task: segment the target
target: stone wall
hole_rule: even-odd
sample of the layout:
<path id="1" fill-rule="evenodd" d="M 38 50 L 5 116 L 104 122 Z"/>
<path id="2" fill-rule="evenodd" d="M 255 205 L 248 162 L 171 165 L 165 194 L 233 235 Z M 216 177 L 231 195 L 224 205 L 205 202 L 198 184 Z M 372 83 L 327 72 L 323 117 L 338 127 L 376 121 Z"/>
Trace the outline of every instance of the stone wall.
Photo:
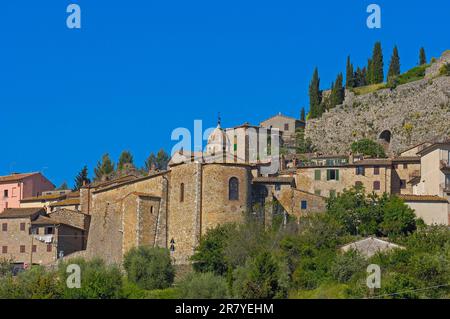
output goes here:
<path id="1" fill-rule="evenodd" d="M 378 140 L 382 132 L 389 131 L 392 135 L 389 152 L 395 154 L 415 144 L 441 136 L 450 135 L 450 77 L 443 76 L 435 78 L 421 80 L 399 86 L 394 90 L 386 89 L 364 95 L 356 96 L 352 93 L 347 92 L 344 104 L 324 113 L 320 119 L 315 119 L 307 121 L 306 137 L 311 139 L 318 151 L 327 154 L 337 154 L 349 151 L 351 143 L 362 138 L 369 138 Z"/>

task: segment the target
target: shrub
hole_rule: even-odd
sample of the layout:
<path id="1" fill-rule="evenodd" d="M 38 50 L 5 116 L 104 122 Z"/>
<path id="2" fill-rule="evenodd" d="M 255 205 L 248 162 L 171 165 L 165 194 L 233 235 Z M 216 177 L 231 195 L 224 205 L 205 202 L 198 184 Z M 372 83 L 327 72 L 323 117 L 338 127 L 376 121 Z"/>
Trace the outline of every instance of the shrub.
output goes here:
<path id="1" fill-rule="evenodd" d="M 345 253 L 337 256 L 333 263 L 331 268 L 331 272 L 333 276 L 337 281 L 341 283 L 345 283 L 351 280 L 355 274 L 363 272 L 366 270 L 366 260 L 355 251 L 351 249 L 351 251 Z"/>
<path id="2" fill-rule="evenodd" d="M 235 230 L 235 225 L 231 224 L 220 225 L 213 229 L 208 230 L 205 236 L 201 240 L 199 245 L 196 249 L 195 253 L 191 258 L 194 270 L 198 272 L 212 272 L 218 275 L 224 275 L 227 271 L 228 265 L 225 254 L 225 248 L 232 234 Z"/>
<path id="3" fill-rule="evenodd" d="M 385 158 L 386 156 L 384 149 L 381 145 L 370 139 L 361 139 L 361 140 L 353 142 L 351 146 L 351 149 L 353 153 L 358 154 L 362 154 L 368 156 L 379 158 Z"/>
<path id="4" fill-rule="evenodd" d="M 450 63 L 447 63 L 443 65 L 442 66 L 440 69 L 440 75 L 449 76 L 450 76 Z"/>
<path id="5" fill-rule="evenodd" d="M 2 259 L 4 258 L 0 259 L 0 278 L 8 275 L 12 275 L 14 270 L 13 261 L 8 259 Z"/>
<path id="6" fill-rule="evenodd" d="M 62 291 L 59 286 L 57 278 L 54 271 L 47 271 L 43 266 L 35 266 L 30 269 L 22 272 L 16 277 L 9 275 L 0 280 L 0 298 L 5 299 L 57 299 L 62 297 Z"/>
<path id="7" fill-rule="evenodd" d="M 122 297 L 122 274 L 119 268 L 114 265 L 106 265 L 102 259 L 95 259 L 91 261 L 87 261 L 81 258 L 76 258 L 60 264 L 59 269 L 59 275 L 61 279 L 60 283 L 63 288 L 63 297 L 69 299 L 116 299 Z M 81 288 L 68 288 L 66 282 L 69 275 L 66 271 L 68 265 L 75 264 L 81 267 Z"/>
<path id="8" fill-rule="evenodd" d="M 402 74 L 397 77 L 396 76 L 396 81 L 397 85 L 400 85 L 419 80 L 423 79 L 425 75 L 426 69 L 430 66 L 427 64 L 423 64 L 425 65 L 420 65 L 413 68 Z"/>
<path id="9" fill-rule="evenodd" d="M 389 274 L 382 282 L 381 290 L 379 295 L 386 299 L 415 299 L 419 298 L 419 293 L 415 290 L 419 289 L 419 285 L 416 280 L 412 277 L 408 275 L 394 272 Z"/>
<path id="10" fill-rule="evenodd" d="M 381 224 L 381 228 L 384 234 L 389 235 L 394 235 L 407 234 L 413 232 L 416 228 L 416 217 L 414 212 L 411 208 L 404 204 L 403 200 L 396 196 L 392 196 L 387 200 L 385 200 L 382 207 L 384 214 L 383 222 Z"/>
<path id="11" fill-rule="evenodd" d="M 149 290 L 166 288 L 172 285 L 175 273 L 174 268 L 171 262 L 170 254 L 168 250 L 163 248 L 138 247 L 130 250 L 124 257 L 124 267 L 127 273 L 129 281 L 135 283 L 140 288 Z"/>
<path id="12" fill-rule="evenodd" d="M 215 275 L 214 273 L 191 273 L 179 284 L 180 296 L 185 299 L 222 299 L 227 298 L 227 282 L 223 277 Z"/>
<path id="13" fill-rule="evenodd" d="M 252 299 L 265 299 L 282 298 L 287 296 L 287 289 L 281 283 L 282 275 L 278 263 L 269 252 L 262 252 L 253 259 L 249 260 L 244 267 L 240 267 L 236 270 L 234 275 L 233 290 L 234 295 L 239 298 Z"/>

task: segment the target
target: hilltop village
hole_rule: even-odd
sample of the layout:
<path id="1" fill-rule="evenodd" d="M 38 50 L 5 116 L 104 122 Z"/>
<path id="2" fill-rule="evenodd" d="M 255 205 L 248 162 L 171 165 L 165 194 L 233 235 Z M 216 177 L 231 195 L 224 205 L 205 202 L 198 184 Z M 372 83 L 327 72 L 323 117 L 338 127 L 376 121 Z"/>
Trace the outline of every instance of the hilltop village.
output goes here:
<path id="1" fill-rule="evenodd" d="M 335 133 L 321 130 L 320 121 L 341 121 L 350 100 L 345 100 L 341 106 L 327 112 L 319 119 L 293 118 L 279 113 L 257 125 L 246 123 L 230 128 L 222 128 L 220 121 L 209 137 L 205 151 L 198 153 L 181 149 L 172 156 L 165 168 L 150 167 L 147 172 L 140 171 L 131 164 L 124 165 L 121 170 L 90 183 L 86 182 L 78 191 L 59 190 L 41 173 L 17 173 L 0 177 L 0 225 L 0 257 L 8 257 L 23 268 L 35 264 L 50 265 L 62 259 L 78 256 L 89 258 L 100 257 L 109 263 L 122 263 L 124 255 L 134 247 L 141 246 L 162 247 L 169 248 L 174 264 L 188 264 L 203 235 L 210 229 L 223 224 L 244 222 L 246 214 L 253 216 L 269 228 L 275 218 L 300 220 L 302 217 L 325 211 L 328 200 L 353 187 L 362 187 L 367 194 L 393 194 L 400 198 L 428 225 L 450 225 L 450 134 L 446 130 L 432 134 L 410 134 L 408 139 L 387 121 L 377 127 L 371 127 L 369 136 L 360 136 L 361 127 L 356 133 L 346 132 L 346 136 L 335 141 L 334 145 L 344 145 L 336 150 L 330 143 Z M 258 152 L 248 140 L 254 134 L 258 135 L 263 130 L 279 132 L 280 152 L 263 158 L 255 157 Z M 436 105 L 436 110 L 449 105 L 449 96 L 445 92 L 438 97 L 443 104 Z M 444 75 L 433 80 L 449 90 L 448 76 Z M 268 173 L 266 168 L 275 162 L 279 163 L 276 172 Z M 450 125 L 444 116 L 438 126 L 449 129 Z M 393 88 L 387 88 L 375 94 L 388 96 Z M 357 98 L 349 93 L 347 98 L 354 102 Z M 367 152 L 367 145 L 374 148 L 376 152 Z M 321 147 L 319 140 L 320 131 L 324 142 Z M 399 85 L 396 92 L 404 89 Z M 366 103 L 370 107 L 370 97 Z"/>

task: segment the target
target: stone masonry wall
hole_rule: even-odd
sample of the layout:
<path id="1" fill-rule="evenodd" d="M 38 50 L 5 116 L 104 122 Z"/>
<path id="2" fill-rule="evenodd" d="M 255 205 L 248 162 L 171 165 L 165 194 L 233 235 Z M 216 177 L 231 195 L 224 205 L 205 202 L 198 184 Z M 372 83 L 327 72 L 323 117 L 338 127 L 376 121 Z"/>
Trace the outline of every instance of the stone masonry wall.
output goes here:
<path id="1" fill-rule="evenodd" d="M 336 154 L 349 151 L 351 143 L 362 138 L 378 139 L 383 131 L 389 130 L 392 135 L 390 146 L 390 153 L 398 153 L 409 146 L 438 137 L 450 135 L 450 77 L 446 76 L 436 77 L 436 78 L 420 80 L 399 86 L 394 90 L 386 89 L 364 95 L 356 96 L 352 93 L 347 92 L 345 100 L 343 104 L 327 112 L 319 119 L 310 120 L 307 122 L 306 137 L 311 139 L 318 151 L 327 154 Z"/>

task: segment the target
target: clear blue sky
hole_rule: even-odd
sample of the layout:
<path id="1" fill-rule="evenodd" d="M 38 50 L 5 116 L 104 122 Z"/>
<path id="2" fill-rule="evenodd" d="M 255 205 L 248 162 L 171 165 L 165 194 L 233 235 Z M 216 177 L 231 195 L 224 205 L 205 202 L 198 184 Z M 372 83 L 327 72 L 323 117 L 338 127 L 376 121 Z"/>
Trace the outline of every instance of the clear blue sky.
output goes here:
<path id="1" fill-rule="evenodd" d="M 86 163 L 91 171 L 103 153 L 109 152 L 115 161 L 123 149 L 130 150 L 134 155 L 136 163 L 141 165 L 150 152 L 164 147 L 169 152 L 175 143 L 170 139 L 172 130 L 177 127 L 193 128 L 193 119 L 202 119 L 205 126 L 213 126 L 220 110 L 224 126 L 233 126 L 248 121 L 255 124 L 279 111 L 298 118 L 301 106 L 308 106 L 307 88 L 314 67 L 318 65 L 323 88 L 327 87 L 339 71 L 345 71 L 345 59 L 349 53 L 357 66 L 365 64 L 375 41 L 380 40 L 383 46 L 386 67 L 394 44 L 398 44 L 403 71 L 417 64 L 419 47 L 425 46 L 429 59 L 450 48 L 449 26 L 450 16 L 449 0 L 410 1 L 403 0 L 277 1 L 195 1 L 167 1 L 45 0 L 23 1 L 2 1 L 0 8 L 0 97 L 2 145 L 0 155 L 0 175 L 12 172 L 43 171 L 57 186 L 65 180 L 71 185 L 76 174 Z M 366 6 L 375 2 L 382 7 L 382 29 L 372 31 L 366 27 Z M 82 11 L 82 30 L 71 30 L 66 27 L 66 6 L 71 3 L 80 4 Z"/>

